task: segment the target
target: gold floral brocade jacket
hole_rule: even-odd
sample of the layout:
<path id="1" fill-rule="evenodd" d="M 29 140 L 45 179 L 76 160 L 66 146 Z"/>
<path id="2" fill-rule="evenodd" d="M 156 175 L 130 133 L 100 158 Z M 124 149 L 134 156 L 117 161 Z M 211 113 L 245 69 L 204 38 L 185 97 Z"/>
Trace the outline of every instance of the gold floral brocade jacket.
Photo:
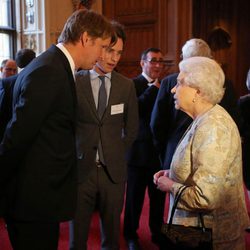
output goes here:
<path id="1" fill-rule="evenodd" d="M 204 214 L 205 227 L 211 227 L 213 231 L 213 238 L 214 244 L 233 243 L 244 236 L 244 230 L 249 224 L 249 220 L 246 207 L 244 194 L 242 172 L 241 142 L 239 133 L 236 125 L 228 113 L 220 105 L 215 105 L 214 107 L 194 120 L 180 142 L 173 157 L 170 170 L 170 177 L 176 182 L 172 189 L 170 199 L 172 200 L 181 185 L 185 185 L 189 186 L 184 192 L 181 198 L 174 217 L 174 223 L 177 224 L 197 226 L 199 224 L 198 213 L 201 212 Z M 241 249 L 243 248 L 235 246 L 231 249 Z M 170 210 L 172 205 L 172 201 L 170 201 Z"/>

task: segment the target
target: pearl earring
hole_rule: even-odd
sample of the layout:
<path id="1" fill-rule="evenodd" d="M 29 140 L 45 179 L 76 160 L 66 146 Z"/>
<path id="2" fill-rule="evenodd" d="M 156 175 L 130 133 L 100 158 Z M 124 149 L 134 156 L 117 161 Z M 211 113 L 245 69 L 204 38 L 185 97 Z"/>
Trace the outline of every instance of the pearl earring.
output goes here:
<path id="1" fill-rule="evenodd" d="M 192 101 L 194 104 L 196 101 L 196 99 L 194 97 Z"/>

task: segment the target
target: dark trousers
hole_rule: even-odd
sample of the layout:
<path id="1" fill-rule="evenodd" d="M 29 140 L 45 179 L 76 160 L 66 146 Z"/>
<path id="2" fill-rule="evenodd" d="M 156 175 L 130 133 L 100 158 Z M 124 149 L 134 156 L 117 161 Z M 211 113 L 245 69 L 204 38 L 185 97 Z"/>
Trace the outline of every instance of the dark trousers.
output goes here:
<path id="1" fill-rule="evenodd" d="M 86 250 L 88 237 L 92 214 L 97 208 L 100 215 L 101 223 L 101 250 L 119 250 L 120 222 L 120 217 L 123 205 L 125 188 L 125 183 L 113 183 L 107 174 L 104 167 L 95 167 L 89 175 L 88 179 L 84 182 L 79 184 L 78 191 L 78 197 L 77 208 L 75 218 L 70 224 L 70 249 L 79 250 Z"/>
<path id="2" fill-rule="evenodd" d="M 140 217 L 142 210 L 146 188 L 148 188 L 148 193 L 150 202 L 149 221 L 149 225 L 152 236 L 152 239 L 160 235 L 160 230 L 163 222 L 165 199 L 165 192 L 162 192 L 156 188 L 156 186 L 153 182 L 153 176 L 157 171 L 157 170 L 150 168 L 132 166 L 128 166 L 128 175 L 126 197 L 125 209 L 124 224 L 124 235 L 126 239 L 138 239 L 137 231 L 139 227 L 139 223 Z"/>
<path id="3" fill-rule="evenodd" d="M 13 250 L 57 250 L 58 245 L 59 231 L 59 223 L 34 222 L 18 221 L 9 218 L 5 218 L 6 223 L 9 237 Z"/>

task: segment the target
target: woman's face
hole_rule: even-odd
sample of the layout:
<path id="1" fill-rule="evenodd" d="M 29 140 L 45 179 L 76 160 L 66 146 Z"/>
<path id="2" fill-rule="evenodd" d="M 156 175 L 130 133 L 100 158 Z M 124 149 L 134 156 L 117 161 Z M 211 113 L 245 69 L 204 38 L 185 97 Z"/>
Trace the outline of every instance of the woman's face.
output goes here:
<path id="1" fill-rule="evenodd" d="M 186 73 L 182 72 L 180 72 L 177 79 L 177 83 L 175 87 L 173 89 L 172 87 L 171 93 L 174 94 L 175 104 L 175 108 L 178 109 L 179 109 L 190 115 L 192 113 L 195 100 L 195 97 L 197 93 L 197 90 L 193 88 L 188 86 L 185 82 L 185 79 Z"/>

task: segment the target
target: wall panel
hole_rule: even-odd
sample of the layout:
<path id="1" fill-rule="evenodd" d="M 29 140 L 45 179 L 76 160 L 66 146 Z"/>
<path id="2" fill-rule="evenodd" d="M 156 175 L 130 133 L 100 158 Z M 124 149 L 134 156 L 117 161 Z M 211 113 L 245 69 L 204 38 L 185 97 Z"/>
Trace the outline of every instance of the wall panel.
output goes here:
<path id="1" fill-rule="evenodd" d="M 125 25 L 127 37 L 127 40 L 124 54 L 117 68 L 122 73 L 130 77 L 134 77 L 142 71 L 139 63 L 141 52 L 149 47 L 157 47 L 161 49 L 166 59 L 170 61 L 170 65 L 166 69 L 163 75 L 164 76 L 179 69 L 177 69 L 179 58 L 180 45 L 182 46 L 183 39 L 186 40 L 191 33 L 191 23 L 189 23 L 190 11 L 191 11 L 190 4 L 191 0 L 143 0 L 139 1 L 129 0 L 103 0 L 103 14 L 108 17 L 116 20 Z M 188 20 L 186 20 L 186 15 L 182 20 L 178 22 L 177 17 L 179 12 L 177 8 L 183 8 L 184 5 L 187 12 Z M 179 36 L 179 30 L 186 30 L 184 36 Z M 184 24 L 185 28 L 181 28 Z"/>

